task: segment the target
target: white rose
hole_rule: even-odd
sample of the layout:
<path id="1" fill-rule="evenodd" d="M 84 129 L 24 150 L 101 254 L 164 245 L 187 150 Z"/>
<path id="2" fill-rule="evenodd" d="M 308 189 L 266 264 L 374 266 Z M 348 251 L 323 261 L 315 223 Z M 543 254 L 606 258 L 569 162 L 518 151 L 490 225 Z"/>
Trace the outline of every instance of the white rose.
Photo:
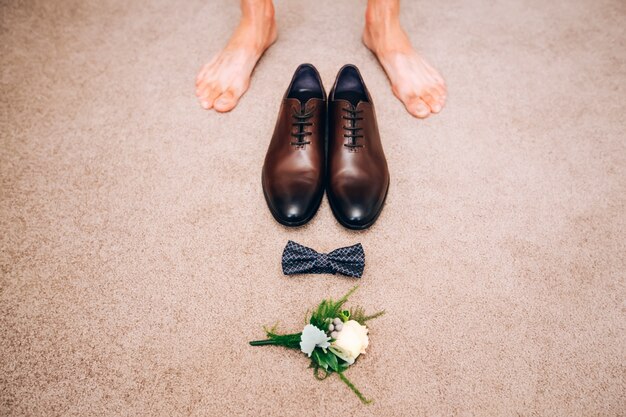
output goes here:
<path id="1" fill-rule="evenodd" d="M 365 353 L 365 349 L 368 347 L 369 341 L 367 334 L 368 330 L 366 326 L 360 324 L 353 319 L 343 323 L 343 328 L 338 334 L 337 338 L 330 346 L 330 350 L 340 358 L 352 365 L 358 356 Z"/>

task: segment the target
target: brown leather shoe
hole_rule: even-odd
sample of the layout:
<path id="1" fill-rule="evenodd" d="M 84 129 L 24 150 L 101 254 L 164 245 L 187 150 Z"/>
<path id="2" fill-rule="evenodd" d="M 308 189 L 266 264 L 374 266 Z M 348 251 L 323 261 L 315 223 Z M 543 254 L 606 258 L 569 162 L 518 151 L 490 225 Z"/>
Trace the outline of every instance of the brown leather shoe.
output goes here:
<path id="1" fill-rule="evenodd" d="M 373 102 L 358 69 L 352 65 L 346 65 L 339 72 L 329 97 L 328 112 L 329 135 L 328 142 L 328 155 L 327 192 L 330 205 L 335 216 L 342 225 L 351 229 L 364 229 L 369 227 L 376 221 L 382 210 L 389 186 L 389 173 L 378 129 Z"/>
<path id="2" fill-rule="evenodd" d="M 290 84 L 283 98 L 275 128 L 266 156 L 262 172 L 262 183 L 265 199 L 274 218 L 280 223 L 287 226 L 298 226 L 307 223 L 316 213 L 324 193 L 326 115 L 326 94 L 318 72 L 312 64 L 302 64 L 297 68 Z"/>

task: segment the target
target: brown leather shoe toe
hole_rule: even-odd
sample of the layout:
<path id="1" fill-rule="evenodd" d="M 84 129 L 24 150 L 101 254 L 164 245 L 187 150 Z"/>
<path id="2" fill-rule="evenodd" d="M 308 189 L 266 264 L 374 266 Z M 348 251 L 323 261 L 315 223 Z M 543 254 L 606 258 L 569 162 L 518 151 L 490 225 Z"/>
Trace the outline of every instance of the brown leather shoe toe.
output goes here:
<path id="1" fill-rule="evenodd" d="M 329 134 L 328 143 L 328 155 L 327 192 L 330 205 L 337 220 L 344 226 L 351 229 L 364 229 L 369 227 L 376 221 L 382 210 L 389 186 L 389 171 L 379 134 L 373 102 L 358 69 L 352 65 L 346 65 L 339 71 L 337 78 L 329 96 L 328 111 Z"/>
<path id="2" fill-rule="evenodd" d="M 275 128 L 266 156 L 262 172 L 262 184 L 265 198 L 271 213 L 278 222 L 287 226 L 299 226 L 308 222 L 315 214 L 320 205 L 324 190 L 325 162 L 326 104 L 326 96 L 319 73 L 311 64 L 303 64 L 297 68 L 288 89 L 283 98 Z"/>

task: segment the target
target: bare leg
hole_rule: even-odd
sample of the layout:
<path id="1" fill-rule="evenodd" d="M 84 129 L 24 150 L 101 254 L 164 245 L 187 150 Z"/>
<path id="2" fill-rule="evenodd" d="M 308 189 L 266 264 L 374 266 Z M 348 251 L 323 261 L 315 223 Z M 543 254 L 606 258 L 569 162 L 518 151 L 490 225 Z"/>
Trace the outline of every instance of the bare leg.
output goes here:
<path id="1" fill-rule="evenodd" d="M 277 35 L 272 0 L 241 0 L 241 6 L 242 16 L 239 24 L 225 48 L 213 57 L 211 61 L 203 66 L 196 79 L 196 94 L 202 106 L 207 110 L 213 108 L 218 111 L 225 112 L 232 110 L 248 88 L 251 74 L 257 62 L 265 51 L 276 39 Z"/>
<path id="2" fill-rule="evenodd" d="M 406 108 L 412 115 L 422 118 L 428 117 L 432 113 L 438 113 L 444 106 L 447 93 L 445 83 L 441 75 L 414 50 L 406 34 L 400 24 L 399 15 L 399 0 L 368 0 L 366 15 L 366 22 L 363 37 L 364 44 L 375 54 L 390 80 L 394 94 L 403 102 Z"/>

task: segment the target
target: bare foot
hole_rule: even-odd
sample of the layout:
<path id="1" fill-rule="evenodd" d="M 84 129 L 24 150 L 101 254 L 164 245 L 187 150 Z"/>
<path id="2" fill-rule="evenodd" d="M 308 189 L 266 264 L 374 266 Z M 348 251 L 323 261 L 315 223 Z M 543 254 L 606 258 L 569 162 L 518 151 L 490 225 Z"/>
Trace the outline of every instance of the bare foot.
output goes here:
<path id="1" fill-rule="evenodd" d="M 393 92 L 404 104 L 408 112 L 414 116 L 421 118 L 427 117 L 432 113 L 437 113 L 442 110 L 445 103 L 447 92 L 444 80 L 439 73 L 418 54 L 413 48 L 399 21 L 399 2 L 369 1 L 366 13 L 366 23 L 363 35 L 363 42 L 377 57 L 390 80 Z"/>
<path id="2" fill-rule="evenodd" d="M 212 58 L 210 62 L 203 66 L 196 79 L 196 94 L 203 108 L 208 109 L 214 108 L 218 112 L 226 112 L 232 110 L 248 88 L 252 71 L 265 50 L 276 40 L 277 35 L 272 2 L 268 0 L 243 0 L 241 4 L 242 10 L 242 18 L 237 28 L 225 48 Z"/>

